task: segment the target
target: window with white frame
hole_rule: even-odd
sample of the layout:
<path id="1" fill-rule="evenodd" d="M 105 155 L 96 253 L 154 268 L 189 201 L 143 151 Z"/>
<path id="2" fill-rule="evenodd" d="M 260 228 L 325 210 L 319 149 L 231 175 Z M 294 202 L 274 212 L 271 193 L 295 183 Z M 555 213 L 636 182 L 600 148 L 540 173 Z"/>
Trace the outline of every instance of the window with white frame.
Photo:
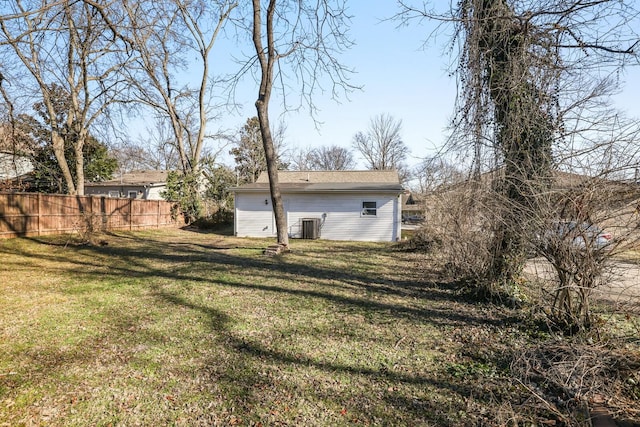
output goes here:
<path id="1" fill-rule="evenodd" d="M 129 191 L 128 194 L 128 198 L 132 198 L 133 199 L 137 198 L 137 196 L 138 192 L 136 191 Z"/>
<path id="2" fill-rule="evenodd" d="M 362 204 L 362 208 L 361 215 L 364 216 L 376 216 L 377 214 L 377 202 L 373 201 L 363 201 Z"/>
<path id="3" fill-rule="evenodd" d="M 120 195 L 119 191 L 109 191 L 109 197 L 117 198 L 121 196 Z"/>

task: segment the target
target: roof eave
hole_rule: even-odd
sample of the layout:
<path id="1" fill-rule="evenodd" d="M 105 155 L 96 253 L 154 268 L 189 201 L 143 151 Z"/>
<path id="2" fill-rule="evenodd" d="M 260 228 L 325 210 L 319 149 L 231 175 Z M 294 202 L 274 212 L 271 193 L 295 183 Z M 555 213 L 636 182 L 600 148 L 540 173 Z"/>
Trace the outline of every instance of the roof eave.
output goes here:
<path id="1" fill-rule="evenodd" d="M 405 190 L 401 188 L 372 189 L 287 189 L 281 188 L 279 192 L 283 193 L 358 193 L 401 193 Z M 235 187 L 230 189 L 232 192 L 239 193 L 261 193 L 268 192 L 270 188 L 243 188 Z"/>
<path id="2" fill-rule="evenodd" d="M 119 187 L 132 186 L 141 187 L 139 186 L 148 187 L 157 187 L 166 186 L 166 183 L 123 183 L 95 182 L 90 183 L 85 183 L 85 187 Z"/>

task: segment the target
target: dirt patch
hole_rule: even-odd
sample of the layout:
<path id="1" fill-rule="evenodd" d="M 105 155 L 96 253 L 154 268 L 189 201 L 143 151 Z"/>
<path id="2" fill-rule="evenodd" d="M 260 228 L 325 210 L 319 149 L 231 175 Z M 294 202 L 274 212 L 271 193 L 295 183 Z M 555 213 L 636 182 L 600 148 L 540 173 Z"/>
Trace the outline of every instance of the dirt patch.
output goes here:
<path id="1" fill-rule="evenodd" d="M 596 299 L 603 300 L 617 304 L 636 304 L 640 303 L 640 263 L 637 261 L 618 258 L 613 260 L 606 270 L 601 285 L 594 290 Z M 526 266 L 524 273 L 526 278 L 536 281 L 555 281 L 555 273 L 551 264 L 543 258 L 536 258 L 529 261 Z"/>

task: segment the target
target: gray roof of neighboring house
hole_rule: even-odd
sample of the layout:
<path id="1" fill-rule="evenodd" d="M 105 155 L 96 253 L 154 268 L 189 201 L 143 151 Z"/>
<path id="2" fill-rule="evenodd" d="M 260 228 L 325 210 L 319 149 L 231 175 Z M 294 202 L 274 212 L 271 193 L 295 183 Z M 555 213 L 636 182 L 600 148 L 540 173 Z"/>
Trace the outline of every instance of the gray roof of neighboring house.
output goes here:
<path id="1" fill-rule="evenodd" d="M 111 180 L 99 182 L 89 182 L 84 185 L 91 187 L 92 186 L 156 186 L 165 185 L 166 183 L 169 171 L 144 170 L 146 171 L 137 171 L 123 174 Z"/>
<path id="2" fill-rule="evenodd" d="M 553 179 L 553 185 L 560 188 L 569 188 L 592 184 L 623 185 L 635 184 L 628 180 L 618 180 L 609 178 L 605 176 L 592 176 L 571 172 L 553 170 L 551 172 Z M 483 183 L 489 183 L 497 177 L 504 177 L 505 170 L 503 166 L 499 168 L 488 172 L 481 173 L 480 180 Z M 444 189 L 446 191 L 463 187 L 474 181 L 471 177 L 469 179 L 450 185 Z"/>
<path id="3" fill-rule="evenodd" d="M 413 194 L 409 192 L 406 192 L 403 198 L 402 203 L 402 211 L 413 211 L 420 212 L 424 211 L 426 203 L 423 196 L 417 194 Z"/>
<path id="4" fill-rule="evenodd" d="M 397 171 L 278 171 L 278 177 L 281 191 L 290 192 L 324 192 L 328 191 L 337 192 L 380 191 L 403 191 Z M 254 183 L 232 188 L 232 190 L 239 192 L 263 191 L 269 188 L 268 174 L 264 171 Z"/>

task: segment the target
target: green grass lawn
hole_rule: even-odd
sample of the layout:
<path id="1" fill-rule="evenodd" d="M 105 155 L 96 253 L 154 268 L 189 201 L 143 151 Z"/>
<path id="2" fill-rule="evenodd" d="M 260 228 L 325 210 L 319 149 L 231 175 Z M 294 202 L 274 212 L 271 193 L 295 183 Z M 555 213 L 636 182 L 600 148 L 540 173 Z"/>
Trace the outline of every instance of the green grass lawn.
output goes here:
<path id="1" fill-rule="evenodd" d="M 270 241 L 177 230 L 104 235 L 102 245 L 77 245 L 67 237 L 0 240 L 0 426 L 31 425 L 120 425 L 124 426 L 197 425 L 473 425 L 481 423 L 499 425 L 518 418 L 518 405 L 525 403 L 531 394 L 507 375 L 514 350 L 534 339 L 523 330 L 518 312 L 465 299 L 452 284 L 438 282 L 438 271 L 426 255 L 399 251 L 391 244 L 313 241 L 292 241 L 292 253 L 270 259 L 261 254 Z"/>

